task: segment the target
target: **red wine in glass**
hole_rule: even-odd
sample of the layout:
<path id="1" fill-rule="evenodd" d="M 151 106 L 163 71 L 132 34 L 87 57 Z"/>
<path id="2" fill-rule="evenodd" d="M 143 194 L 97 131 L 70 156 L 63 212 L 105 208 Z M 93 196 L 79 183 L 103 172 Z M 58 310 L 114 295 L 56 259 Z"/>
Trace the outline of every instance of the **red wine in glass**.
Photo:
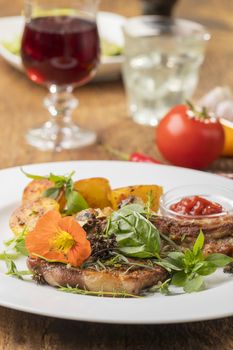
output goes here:
<path id="1" fill-rule="evenodd" d="M 44 104 L 50 114 L 50 119 L 40 126 L 28 130 L 26 136 L 27 142 L 31 145 L 41 150 L 51 150 L 60 151 L 64 149 L 70 149 L 83 147 L 94 143 L 96 139 L 96 133 L 92 131 L 80 129 L 72 120 L 72 111 L 77 107 L 78 103 L 77 99 L 72 94 L 74 87 L 82 85 L 88 82 L 94 76 L 99 62 L 100 52 L 100 47 L 98 32 L 96 22 L 96 18 L 99 0 L 25 0 L 24 10 L 25 16 L 25 23 L 21 46 L 21 52 L 22 62 L 28 77 L 34 82 L 46 86 L 49 90 L 49 94 L 44 100 Z"/>
<path id="2" fill-rule="evenodd" d="M 22 41 L 21 56 L 27 73 L 31 80 L 37 83 L 49 86 L 53 84 L 58 86 L 71 85 L 81 85 L 90 80 L 96 69 L 99 59 L 99 40 L 97 27 L 95 22 L 87 19 L 69 16 L 49 16 L 47 17 L 40 17 L 34 18 L 28 23 L 26 23 Z"/>

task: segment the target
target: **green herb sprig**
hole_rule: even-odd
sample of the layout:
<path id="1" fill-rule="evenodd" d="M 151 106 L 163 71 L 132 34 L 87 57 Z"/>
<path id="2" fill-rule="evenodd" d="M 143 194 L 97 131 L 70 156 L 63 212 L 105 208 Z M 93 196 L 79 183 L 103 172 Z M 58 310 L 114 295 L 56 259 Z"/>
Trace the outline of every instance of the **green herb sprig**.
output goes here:
<path id="1" fill-rule="evenodd" d="M 27 228 L 25 227 L 23 231 L 17 236 L 11 239 L 4 242 L 5 247 L 6 245 L 6 250 L 0 254 L 0 259 L 4 261 L 6 265 L 7 269 L 6 275 L 9 275 L 15 277 L 19 279 L 24 280 L 23 276 L 30 275 L 31 277 L 32 273 L 28 270 L 19 271 L 14 261 L 22 256 L 28 256 L 29 254 L 27 249 L 25 245 L 25 239 L 27 232 Z"/>
<path id="2" fill-rule="evenodd" d="M 8 255 L 6 253 L 5 255 L 5 260 L 4 258 L 8 271 L 7 269 L 6 275 L 11 275 L 9 276 L 15 277 L 19 279 L 24 280 L 24 276 L 31 276 L 33 275 L 31 271 L 27 270 L 23 270 L 19 271 L 14 261 L 10 259 Z"/>
<path id="3" fill-rule="evenodd" d="M 39 180 L 46 179 L 54 183 L 54 186 L 44 191 L 43 196 L 51 198 L 57 200 L 64 192 L 66 200 L 66 207 L 62 214 L 69 216 L 76 213 L 89 207 L 86 201 L 82 195 L 74 189 L 74 183 L 72 178 L 75 173 L 74 171 L 67 176 L 62 176 L 51 173 L 47 176 L 43 176 L 35 175 L 27 173 L 22 169 L 20 170 L 29 178 L 35 180 Z"/>
<path id="4" fill-rule="evenodd" d="M 25 245 L 25 237 L 27 233 L 27 228 L 25 227 L 21 233 L 17 236 L 9 240 L 4 242 L 5 246 L 6 246 L 7 250 L 13 250 L 19 255 L 28 256 L 29 254 L 29 253 Z"/>
<path id="5" fill-rule="evenodd" d="M 201 230 L 192 249 L 187 249 L 183 252 L 170 252 L 167 257 L 160 262 L 158 264 L 164 267 L 170 272 L 172 276 L 171 280 L 171 284 L 183 288 L 185 292 L 189 293 L 196 292 L 204 288 L 204 276 L 207 276 L 215 272 L 219 267 L 223 267 L 233 261 L 233 259 L 223 254 L 217 253 L 211 254 L 207 256 L 203 255 L 204 239 L 204 235 Z"/>

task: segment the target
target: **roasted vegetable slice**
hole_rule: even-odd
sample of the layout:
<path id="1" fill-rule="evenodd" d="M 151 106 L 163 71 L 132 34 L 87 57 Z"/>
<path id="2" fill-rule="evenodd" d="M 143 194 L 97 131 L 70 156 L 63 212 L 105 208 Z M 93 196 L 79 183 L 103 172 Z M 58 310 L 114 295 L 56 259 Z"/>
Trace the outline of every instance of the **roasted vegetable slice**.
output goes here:
<path id="1" fill-rule="evenodd" d="M 25 188 L 24 190 L 22 199 L 23 203 L 30 202 L 37 200 L 37 199 L 45 197 L 45 191 L 46 191 L 51 188 L 54 188 L 55 184 L 51 181 L 47 179 L 41 179 L 37 180 L 34 180 L 29 183 Z M 58 189 L 58 194 L 57 198 L 55 198 L 58 203 L 59 203 L 60 209 L 62 211 L 66 205 L 66 201 L 64 196 L 64 192 L 61 188 L 60 192 Z"/>
<path id="2" fill-rule="evenodd" d="M 80 193 L 84 198 L 88 204 L 90 208 L 99 208 L 101 209 L 106 207 L 111 206 L 111 204 L 109 200 L 109 198 L 111 191 L 110 185 L 108 180 L 104 178 L 91 178 L 87 179 L 83 179 L 75 182 L 74 185 L 74 189 Z"/>
<path id="3" fill-rule="evenodd" d="M 132 186 L 115 189 L 111 191 L 109 199 L 114 210 L 118 209 L 120 203 L 124 200 L 132 196 L 133 197 L 140 198 L 146 204 L 148 200 L 148 196 L 150 196 L 152 204 L 151 209 L 156 212 L 159 208 L 159 202 L 160 198 L 163 193 L 163 188 L 159 186 L 155 185 L 135 185 L 137 186 Z"/>
<path id="4" fill-rule="evenodd" d="M 30 231 L 36 226 L 37 220 L 47 212 L 53 210 L 59 211 L 59 204 L 55 200 L 48 198 L 43 197 L 31 202 L 27 202 L 23 203 L 20 207 L 15 210 L 11 216 L 9 224 L 11 229 L 15 235 L 19 234 L 25 229 L 28 231 Z"/>
<path id="5" fill-rule="evenodd" d="M 31 201 L 34 201 L 42 197 L 43 197 L 43 193 L 48 189 L 53 187 L 54 185 L 55 184 L 51 181 L 47 179 L 41 179 L 39 180 L 34 180 L 29 183 L 25 188 L 23 192 L 23 197 L 22 199 L 23 203 Z"/>

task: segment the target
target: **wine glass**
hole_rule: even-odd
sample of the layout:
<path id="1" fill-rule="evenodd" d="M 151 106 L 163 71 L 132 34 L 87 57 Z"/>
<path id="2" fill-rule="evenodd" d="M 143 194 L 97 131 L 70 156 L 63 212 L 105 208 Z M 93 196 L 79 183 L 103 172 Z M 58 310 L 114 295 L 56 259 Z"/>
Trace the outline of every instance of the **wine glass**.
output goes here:
<path id="1" fill-rule="evenodd" d="M 72 149 L 86 146 L 95 142 L 97 136 L 94 132 L 83 130 L 73 123 L 71 116 L 72 112 L 78 105 L 78 101 L 72 94 L 74 87 L 80 86 L 86 83 L 94 76 L 99 62 L 100 50 L 99 37 L 96 22 L 96 14 L 99 0 L 25 0 L 25 26 L 22 39 L 21 52 L 22 61 L 28 76 L 35 83 L 46 86 L 49 90 L 49 95 L 45 98 L 44 103 L 50 114 L 50 118 L 46 123 L 39 127 L 28 130 L 26 137 L 29 144 L 41 150 L 54 150 L 59 151 L 63 149 Z"/>

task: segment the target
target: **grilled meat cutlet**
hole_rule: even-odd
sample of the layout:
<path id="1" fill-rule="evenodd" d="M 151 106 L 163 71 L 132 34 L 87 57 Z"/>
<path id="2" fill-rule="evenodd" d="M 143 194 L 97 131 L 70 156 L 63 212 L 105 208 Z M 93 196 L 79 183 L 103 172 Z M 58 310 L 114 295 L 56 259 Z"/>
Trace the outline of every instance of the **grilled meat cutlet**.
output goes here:
<path id="1" fill-rule="evenodd" d="M 233 215 L 226 215 L 226 216 L 207 219 L 194 220 L 190 219 L 175 219 L 167 217 L 159 216 L 152 216 L 151 221 L 159 230 L 163 234 L 179 245 L 183 247 L 190 247 L 194 245 L 201 228 L 205 236 L 204 254 L 218 253 L 222 253 L 233 257 Z"/>
<path id="2" fill-rule="evenodd" d="M 166 270 L 159 266 L 148 268 L 137 267 L 129 270 L 129 266 L 118 268 L 108 268 L 105 270 L 99 271 L 88 268 L 75 268 L 59 263 L 50 263 L 40 259 L 28 258 L 27 263 L 28 267 L 35 275 L 41 281 L 52 286 L 76 287 L 90 291 L 99 292 L 122 293 L 137 295 L 139 295 L 142 290 L 150 287 L 166 280 L 167 276 Z M 143 265 L 147 265 L 144 261 Z"/>
<path id="3" fill-rule="evenodd" d="M 27 263 L 29 269 L 35 274 L 36 278 L 43 282 L 52 286 L 64 286 L 77 287 L 91 291 L 98 292 L 123 293 L 138 295 L 144 289 L 148 288 L 166 280 L 167 274 L 166 270 L 159 266 L 152 266 L 147 260 L 130 259 L 130 263 L 142 264 L 144 267 L 134 265 L 118 264 L 119 266 L 106 267 L 105 269 L 98 270 L 91 266 L 80 268 L 76 268 L 60 263 L 51 263 L 40 259 L 28 258 Z M 107 238 L 102 235 L 107 224 L 107 219 L 101 210 L 87 209 L 77 214 L 75 218 L 83 227 L 87 233 L 87 237 L 91 244 L 92 252 L 90 259 L 93 263 L 100 258 L 103 262 L 112 257 L 111 253 L 116 247 L 116 240 L 114 235 Z"/>

